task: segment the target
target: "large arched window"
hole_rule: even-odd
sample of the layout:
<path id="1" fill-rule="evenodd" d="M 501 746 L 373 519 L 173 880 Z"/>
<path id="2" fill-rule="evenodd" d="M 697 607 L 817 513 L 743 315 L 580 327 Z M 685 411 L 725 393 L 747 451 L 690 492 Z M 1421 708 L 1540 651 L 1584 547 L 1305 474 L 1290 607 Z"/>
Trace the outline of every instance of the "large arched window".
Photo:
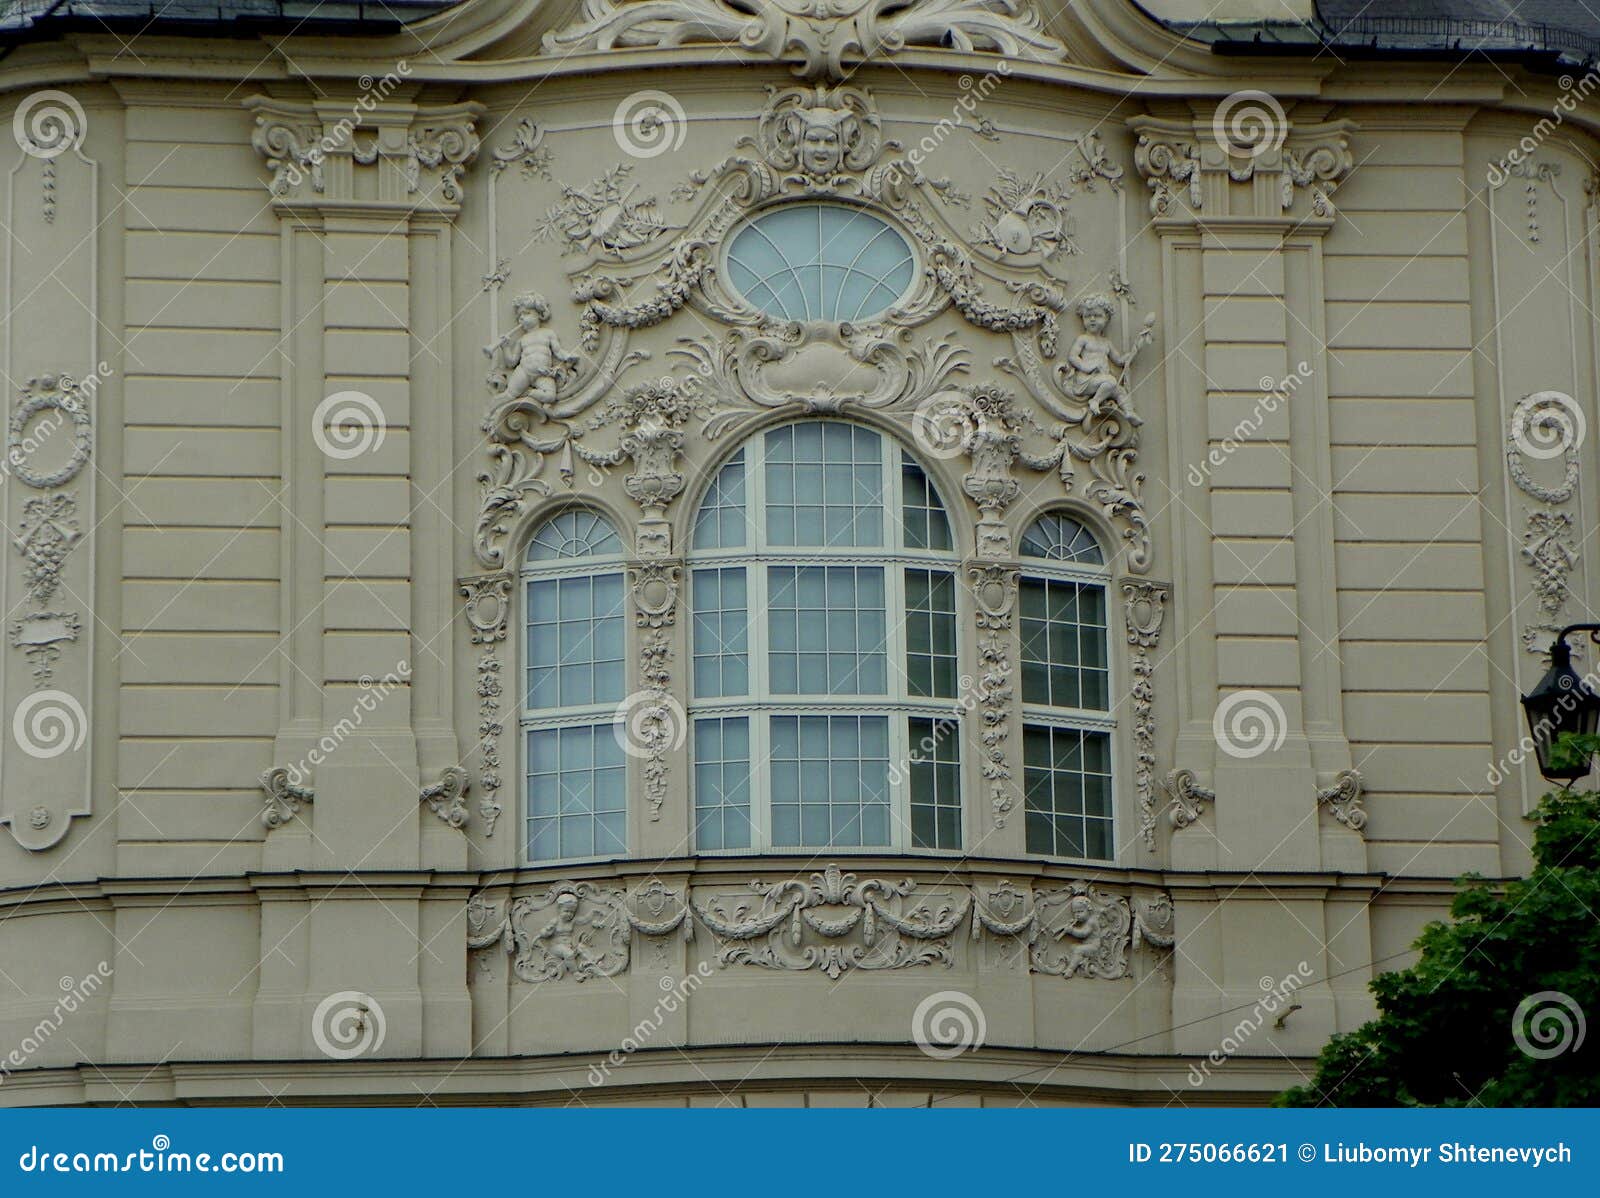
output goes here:
<path id="1" fill-rule="evenodd" d="M 958 682 L 955 566 L 950 522 L 930 479 L 908 455 L 870 429 L 846 423 L 813 421 L 776 428 L 746 444 L 720 471 L 703 500 L 691 534 L 693 837 L 698 850 L 864 847 L 958 849 L 962 844 L 959 737 L 953 714 Z"/>
<path id="2" fill-rule="evenodd" d="M 525 630 L 521 721 L 524 743 L 527 854 L 534 861 L 623 854 L 627 843 L 626 758 L 612 723 L 626 690 L 623 558 L 624 544 L 610 523 L 595 512 L 575 508 L 553 516 L 533 531 L 521 570 Z"/>
<path id="3" fill-rule="evenodd" d="M 1111 719 L 1107 619 L 1107 569 L 1099 542 L 1083 525 L 1065 515 L 1054 513 L 1041 517 L 1023 534 L 1018 547 L 1025 568 L 1020 581 L 1021 695 L 1024 711 L 1025 844 L 1029 853 L 1105 860 L 1114 857 Z"/>

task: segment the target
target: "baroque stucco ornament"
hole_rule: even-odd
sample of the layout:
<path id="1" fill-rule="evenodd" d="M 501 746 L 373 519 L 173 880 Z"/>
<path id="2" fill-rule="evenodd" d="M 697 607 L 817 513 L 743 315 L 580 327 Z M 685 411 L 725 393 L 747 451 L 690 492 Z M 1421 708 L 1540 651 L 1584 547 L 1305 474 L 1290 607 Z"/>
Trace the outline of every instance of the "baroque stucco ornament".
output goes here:
<path id="1" fill-rule="evenodd" d="M 244 106 L 256 116 L 251 143 L 273 174 L 267 189 L 278 206 L 387 208 L 401 213 L 428 210 L 454 215 L 464 198 L 462 178 L 481 147 L 475 122 L 484 109 L 476 102 L 443 106 L 377 105 L 378 117 L 368 126 L 352 120 L 350 103 L 330 99 L 302 102 L 259 95 L 248 98 Z"/>
<path id="2" fill-rule="evenodd" d="M 549 54 L 628 47 L 662 48 L 688 44 L 732 45 L 778 60 L 796 60 L 795 72 L 804 77 L 845 78 L 852 62 L 896 54 L 909 47 L 946 47 L 960 51 L 988 51 L 1012 59 L 1045 63 L 1066 61 L 1063 43 L 1043 32 L 1039 13 L 1027 0 L 828 0 L 820 4 L 813 0 L 584 0 L 579 21 L 566 29 L 544 35 L 544 50 Z"/>
<path id="3" fill-rule="evenodd" d="M 502 784 L 500 742 L 504 727 L 501 711 L 502 687 L 499 648 L 506 641 L 513 583 L 510 572 L 502 572 L 467 577 L 458 581 L 458 590 L 465 600 L 463 611 L 472 644 L 484 646 L 477 662 L 478 727 L 479 765 L 478 807 L 486 837 L 492 837 L 502 808 L 496 795 Z"/>
<path id="4" fill-rule="evenodd" d="M 1151 336 L 1149 319 L 1126 351 L 1105 336 L 1112 312 L 1098 301 L 1084 308 L 1085 328 L 1065 361 L 1056 362 L 1066 298 L 1040 269 L 1038 254 L 1014 256 L 1000 246 L 971 245 L 946 215 L 948 183 L 927 177 L 887 136 L 871 93 L 851 86 L 774 87 L 751 135 L 711 169 L 693 172 L 679 194 L 696 205 L 687 220 L 636 245 L 592 244 L 571 266 L 583 362 L 572 364 L 536 308 L 518 307 L 523 324 L 490 350 L 505 359 L 507 372 L 490 379 L 496 397 L 485 423 L 492 466 L 483 473 L 475 551 L 486 567 L 504 565 L 508 540 L 531 502 L 573 482 L 577 458 L 602 468 L 632 458 L 629 492 L 644 514 L 640 554 L 670 554 L 663 513 L 684 482 L 676 464 L 693 409 L 705 415 L 698 434 L 713 438 L 756 425 L 765 409 L 816 412 L 880 411 L 911 428 L 918 408 L 971 368 L 972 352 L 948 335 L 919 341 L 915 330 L 951 310 L 971 326 L 1009 338 L 1011 354 L 1002 360 L 1056 423 L 1048 427 L 1019 409 L 997 443 L 979 443 L 982 521 L 979 555 L 1004 559 L 1010 545 L 999 515 L 1019 484 L 1000 477 L 1011 438 L 1036 432 L 1047 444 L 1035 453 L 1015 442 L 1015 460 L 1036 470 L 1052 470 L 1122 529 L 1128 569 L 1143 573 L 1150 556 L 1137 459 L 1139 419 L 1133 412 L 1128 366 Z M 879 318 L 845 323 L 783 321 L 756 309 L 728 288 L 715 266 L 724 242 L 747 218 L 782 200 L 821 197 L 863 205 L 901 230 L 922 258 L 923 272 L 900 301 Z M 629 346 L 630 334 L 669 322 L 686 307 L 723 332 L 678 338 L 672 377 L 636 394 L 677 395 L 653 420 L 630 429 L 615 402 L 586 421 L 579 418 L 614 393 L 619 376 L 645 356 Z M 1085 189 L 1120 177 L 1096 137 L 1073 138 L 1077 158 L 1067 174 Z M 613 449 L 592 445 L 592 435 L 612 423 L 623 433 Z M 531 355 L 509 347 L 526 335 L 539 339 Z M 509 357 L 531 357 L 534 367 L 517 372 Z"/>
<path id="5" fill-rule="evenodd" d="M 972 909 L 972 938 L 997 942 L 1004 949 L 1012 945 L 1023 947 L 1030 971 L 1064 978 L 1083 977 L 1118 980 L 1131 974 L 1127 950 L 1147 944 L 1157 949 L 1171 948 L 1175 942 L 1173 908 L 1168 895 L 1126 897 L 1107 893 L 1092 884 L 1076 881 L 1055 889 L 1036 888 L 1030 893 L 1004 881 L 992 891 L 975 891 Z"/>
<path id="6" fill-rule="evenodd" d="M 678 910 L 659 919 L 647 918 L 628 902 L 622 889 L 589 882 L 557 881 L 539 894 L 512 899 L 502 915 L 500 907 L 478 894 L 468 904 L 468 948 L 474 950 L 499 947 L 512 958 L 512 968 L 517 978 L 532 983 L 566 980 L 579 982 L 618 975 L 630 965 L 632 933 L 658 938 L 680 931 L 686 940 L 693 936 L 688 907 L 677 895 L 668 892 L 661 906 L 675 905 Z M 641 903 L 659 892 L 641 891 Z"/>
<path id="7" fill-rule="evenodd" d="M 738 889 L 717 882 L 676 890 L 656 879 L 631 892 L 602 882 L 559 880 L 530 895 L 495 899 L 480 891 L 468 901 L 466 942 L 471 951 L 499 949 L 511 958 L 514 977 L 528 983 L 613 977 L 630 968 L 635 938 L 664 950 L 669 936 L 695 944 L 697 924 L 709 934 L 712 955 L 719 966 L 795 972 L 818 971 L 835 980 L 852 971 L 877 971 L 954 965 L 964 924 L 974 945 L 990 943 L 1015 960 L 1019 948 L 1028 971 L 1063 978 L 1119 979 L 1130 976 L 1129 950 L 1145 945 L 1159 951 L 1175 944 L 1174 904 L 1165 892 L 1116 894 L 1084 881 L 1039 884 L 1029 892 L 1002 881 L 994 890 L 943 880 L 924 889 L 916 881 L 862 877 L 831 862 L 817 873 L 769 882 L 755 880 Z"/>
<path id="8" fill-rule="evenodd" d="M 1135 750 L 1135 779 L 1140 819 L 1139 828 L 1142 841 L 1147 849 L 1154 850 L 1156 821 L 1155 778 L 1155 732 L 1153 671 L 1151 653 L 1158 645 L 1165 617 L 1164 605 L 1169 592 L 1167 584 L 1130 580 L 1122 583 L 1127 641 L 1133 650 L 1130 668 L 1134 681 L 1132 690 L 1133 708 L 1132 730 Z"/>
<path id="9" fill-rule="evenodd" d="M 262 815 L 263 826 L 269 830 L 282 826 L 300 813 L 301 807 L 313 801 L 314 793 L 310 787 L 298 785 L 292 779 L 291 771 L 284 767 L 274 767 L 261 774 L 260 783 L 265 795 L 265 803 Z"/>

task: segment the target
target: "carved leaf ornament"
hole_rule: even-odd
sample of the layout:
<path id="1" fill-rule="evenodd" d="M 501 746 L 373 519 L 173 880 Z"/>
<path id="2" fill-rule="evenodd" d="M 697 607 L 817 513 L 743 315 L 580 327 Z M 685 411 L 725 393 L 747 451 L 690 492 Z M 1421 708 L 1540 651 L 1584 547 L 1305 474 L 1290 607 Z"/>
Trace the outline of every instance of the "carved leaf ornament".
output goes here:
<path id="1" fill-rule="evenodd" d="M 634 939 L 694 941 L 696 924 L 709 932 L 717 965 L 797 972 L 816 970 L 835 980 L 849 973 L 956 964 L 956 946 L 964 928 L 972 939 L 1024 945 L 1029 971 L 1064 978 L 1118 979 L 1130 976 L 1129 950 L 1144 944 L 1161 951 L 1175 944 L 1172 902 L 1167 895 L 1122 897 L 1081 881 L 1024 892 L 1006 883 L 991 891 L 948 882 L 923 890 L 915 881 L 859 877 L 831 863 L 819 872 L 769 883 L 753 881 L 740 891 L 714 884 L 694 893 L 674 890 L 655 879 L 630 896 L 623 888 L 593 882 L 557 881 L 537 893 L 497 902 L 480 892 L 468 904 L 468 948 L 500 951 L 510 958 L 514 976 L 528 983 L 613 977 L 629 968 Z"/>
<path id="2" fill-rule="evenodd" d="M 954 197 L 949 181 L 929 177 L 888 137 L 870 91 L 821 83 L 770 90 L 755 130 L 710 170 L 693 172 L 678 193 L 695 207 L 680 227 L 642 219 L 598 235 L 583 214 L 611 193 L 612 177 L 565 191 L 564 206 L 546 229 L 574 252 L 570 296 L 579 306 L 579 355 L 544 328 L 550 307 L 536 294 L 516 298 L 517 326 L 490 351 L 489 465 L 482 473 L 474 551 L 487 569 L 504 567 L 512 533 L 532 503 L 574 485 L 577 470 L 631 466 L 625 488 L 646 517 L 637 548 L 640 558 L 674 554 L 665 512 L 685 486 L 679 460 L 690 435 L 717 438 L 756 426 L 763 412 L 824 413 L 873 410 L 902 422 L 911 435 L 928 404 L 965 405 L 972 434 L 952 447 L 974 465 L 967 489 L 985 512 L 978 556 L 1009 557 L 1002 510 L 1021 489 L 1020 471 L 1051 473 L 1121 530 L 1127 570 L 1144 573 L 1151 559 L 1129 367 L 1151 335 L 1152 316 L 1124 349 L 1109 327 L 1119 303 L 1093 295 L 1074 307 L 1042 263 L 1071 249 L 1066 203 L 1074 186 L 1090 191 L 1097 179 L 1118 190 L 1121 176 L 1093 135 L 1079 137 L 1066 185 L 1011 178 L 988 203 L 993 223 L 971 240 L 946 212 Z M 922 263 L 904 295 L 876 317 L 838 322 L 781 320 L 751 304 L 713 267 L 727 241 L 761 214 L 787 201 L 849 205 L 892 227 Z M 636 45 L 713 27 L 739 37 L 813 8 L 678 1 L 615 4 L 590 0 L 581 29 L 554 36 L 553 45 Z M 1010 52 L 1036 44 L 1036 20 L 1006 0 L 897 5 L 846 2 L 826 10 L 875 22 L 871 45 L 930 27 L 935 12 L 948 24 L 942 37 Z M 1019 380 L 1032 404 L 997 385 L 961 385 L 976 355 L 950 337 L 919 339 L 915 331 L 947 311 L 1010 343 L 996 363 Z M 701 319 L 668 353 L 670 374 L 644 385 L 621 379 L 647 355 L 629 345 L 631 334 L 669 322 L 687 307 Z M 1010 214 L 1034 231 L 1022 241 L 1003 219 Z M 1063 324 L 1075 315 L 1084 328 L 1069 342 Z"/>

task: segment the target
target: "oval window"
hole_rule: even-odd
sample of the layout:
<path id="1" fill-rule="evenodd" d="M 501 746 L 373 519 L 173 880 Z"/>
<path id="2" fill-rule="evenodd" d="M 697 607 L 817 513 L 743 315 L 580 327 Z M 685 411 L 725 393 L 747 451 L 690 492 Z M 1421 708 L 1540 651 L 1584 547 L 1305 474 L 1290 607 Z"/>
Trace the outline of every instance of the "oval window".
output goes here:
<path id="1" fill-rule="evenodd" d="M 909 242 L 887 222 L 860 210 L 832 204 L 789 205 L 757 217 L 734 235 L 728 248 L 728 281 L 749 304 L 764 312 L 791 320 L 845 322 L 868 320 L 880 316 L 905 295 L 915 275 L 915 256 Z"/>

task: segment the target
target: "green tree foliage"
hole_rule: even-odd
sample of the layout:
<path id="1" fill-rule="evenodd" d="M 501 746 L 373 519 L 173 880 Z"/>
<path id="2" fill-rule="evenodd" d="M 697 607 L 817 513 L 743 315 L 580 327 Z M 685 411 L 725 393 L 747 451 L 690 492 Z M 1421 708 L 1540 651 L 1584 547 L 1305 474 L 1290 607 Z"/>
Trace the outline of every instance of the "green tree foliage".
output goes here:
<path id="1" fill-rule="evenodd" d="M 1600 1018 L 1600 796 L 1562 791 L 1546 796 L 1537 814 L 1533 873 L 1498 890 L 1473 877 L 1463 879 L 1448 922 L 1430 923 L 1416 943 L 1421 957 L 1408 969 L 1382 974 L 1371 983 L 1381 1015 L 1356 1030 L 1334 1036 L 1320 1054 L 1314 1079 L 1279 1096 L 1280 1106 L 1600 1106 L 1600 1033 L 1589 1027 L 1582 1043 L 1541 1059 L 1522 1051 L 1513 1035 L 1515 1013 L 1532 996 L 1558 992 L 1567 1002 L 1548 997 L 1523 1007 L 1522 1037 L 1537 1052 L 1545 1053 L 1576 1037 L 1580 1021 Z M 1572 738 L 1567 752 L 1600 752 L 1600 738 Z"/>

